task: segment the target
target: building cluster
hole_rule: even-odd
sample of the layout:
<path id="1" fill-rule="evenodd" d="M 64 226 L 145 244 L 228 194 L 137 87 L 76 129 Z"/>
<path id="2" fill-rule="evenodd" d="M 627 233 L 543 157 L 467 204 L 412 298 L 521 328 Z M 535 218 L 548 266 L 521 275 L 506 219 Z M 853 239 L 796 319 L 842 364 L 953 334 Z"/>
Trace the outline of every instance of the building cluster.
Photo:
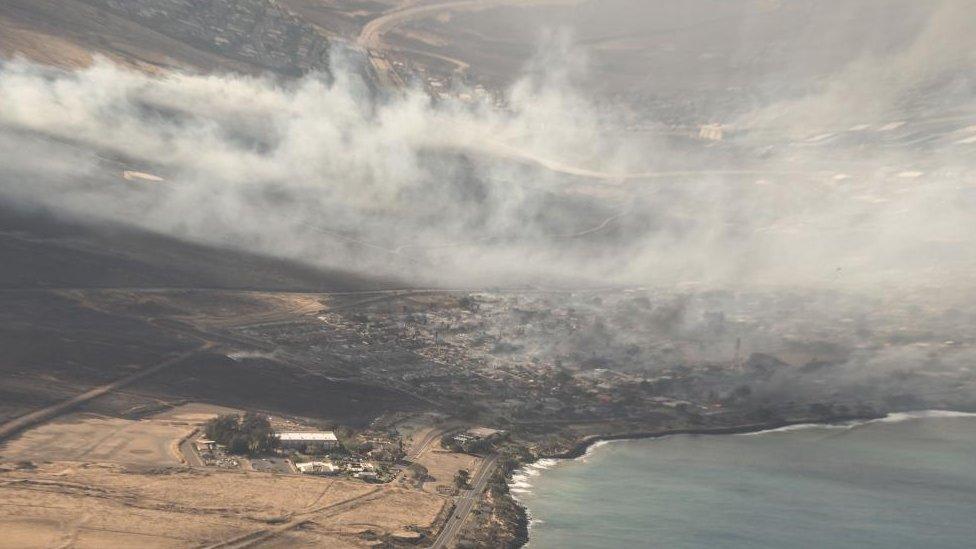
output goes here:
<path id="1" fill-rule="evenodd" d="M 232 456 L 227 453 L 226 448 L 209 439 L 198 439 L 193 442 L 196 451 L 204 465 L 224 469 L 240 469 L 241 463 L 237 457 Z"/>
<path id="2" fill-rule="evenodd" d="M 310 430 L 291 420 L 273 418 L 274 423 L 287 429 L 276 428 L 274 436 L 279 442 L 273 454 L 248 457 L 229 454 L 227 447 L 205 438 L 196 438 L 190 442 L 205 466 L 235 469 L 251 467 L 258 470 L 317 475 L 347 476 L 370 482 L 390 482 L 402 465 L 401 461 L 404 456 L 402 440 L 397 432 L 379 431 L 367 429 L 349 437 L 344 445 L 334 431 Z"/>
<path id="3" fill-rule="evenodd" d="M 911 310 L 876 319 L 867 312 L 878 308 L 844 298 L 784 293 L 660 292 L 640 290 L 561 292 L 484 292 L 467 295 L 437 294 L 383 300 L 339 312 L 325 312 L 290 324 L 248 328 L 245 335 L 289 349 L 303 363 L 320 365 L 322 372 L 402 391 L 468 419 L 506 425 L 611 420 L 665 420 L 670 417 L 705 417 L 748 410 L 765 413 L 761 385 L 775 382 L 779 371 L 795 370 L 805 376 L 787 376 L 798 383 L 797 395 L 779 404 L 801 410 L 817 401 L 857 401 L 856 396 L 839 393 L 828 377 L 814 383 L 814 378 L 859 352 L 876 352 L 891 342 L 927 337 L 911 327 Z M 951 344 L 965 345 L 967 336 L 959 333 Z"/>
<path id="4" fill-rule="evenodd" d="M 284 450 L 290 450 L 305 451 L 309 453 L 323 453 L 335 450 L 339 446 L 337 437 L 332 431 L 289 431 L 287 432 L 277 432 L 275 435 L 279 442 L 279 447 Z"/>
<path id="5" fill-rule="evenodd" d="M 160 33 L 207 50 L 261 67 L 284 73 L 305 72 L 312 70 L 328 70 L 330 45 L 327 39 L 309 25 L 300 21 L 272 0 L 211 0 L 204 2 L 188 2 L 184 0 L 90 0 L 95 5 L 120 14 Z"/>

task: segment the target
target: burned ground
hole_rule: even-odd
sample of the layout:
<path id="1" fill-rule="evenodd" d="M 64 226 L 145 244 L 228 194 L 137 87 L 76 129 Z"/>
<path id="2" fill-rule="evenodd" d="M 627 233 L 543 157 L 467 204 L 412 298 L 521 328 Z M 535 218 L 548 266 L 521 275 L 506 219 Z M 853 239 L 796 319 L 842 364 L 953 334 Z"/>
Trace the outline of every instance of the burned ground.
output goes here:
<path id="1" fill-rule="evenodd" d="M 195 244 L 133 228 L 107 224 L 82 223 L 54 217 L 42 211 L 31 211 L 0 204 L 0 265 L 0 288 L 69 288 L 158 287 L 224 289 L 252 289 L 326 292 L 357 291 L 398 287 L 398 282 L 333 270 L 320 269 L 292 262 L 229 249 Z"/>
<path id="2" fill-rule="evenodd" d="M 413 410 L 418 408 L 418 402 L 409 396 L 386 389 L 342 381 L 333 381 L 325 377 L 306 372 L 269 359 L 249 358 L 234 360 L 217 353 L 203 353 L 172 368 L 166 375 L 149 379 L 135 388 L 146 392 L 176 395 L 195 400 L 211 402 L 219 405 L 258 408 L 308 417 L 324 418 L 344 424 L 362 426 L 384 412 Z"/>
<path id="3" fill-rule="evenodd" d="M 93 0 L 9 0 L 0 5 L 0 25 L 4 40 L 0 41 L 0 54 L 20 54 L 36 60 L 67 66 L 85 65 L 95 53 L 142 68 L 153 70 L 179 68 L 211 71 L 235 71 L 247 73 L 270 71 L 285 75 L 293 75 L 310 70 L 328 70 L 330 44 L 324 36 L 267 0 L 192 2 L 173 1 Z"/>
<path id="4" fill-rule="evenodd" d="M 0 391 L 3 396 L 0 416 L 9 418 L 69 397 L 95 386 L 107 383 L 163 360 L 167 356 L 187 351 L 200 344 L 195 340 L 169 332 L 162 332 L 146 321 L 105 313 L 82 305 L 74 300 L 54 292 L 42 291 L 12 292 L 0 292 L 0 345 L 5 350 L 0 365 L 4 378 Z"/>
<path id="5" fill-rule="evenodd" d="M 327 298 L 313 292 L 368 292 L 388 288 L 394 283 L 335 271 L 325 271 L 271 258 L 186 243 L 172 238 L 115 226 L 82 224 L 5 206 L 0 208 L 0 325 L 0 344 L 5 351 L 0 363 L 5 380 L 0 386 L 0 418 L 8 419 L 69 398 L 205 344 L 223 346 L 220 351 L 193 357 L 121 394 L 110 395 L 83 408 L 111 415 L 128 416 L 193 397 L 220 404 L 251 407 L 363 424 L 385 411 L 416 408 L 416 401 L 397 392 L 333 380 L 271 360 L 232 361 L 225 354 L 255 349 L 194 326 L 223 323 L 273 321 L 316 312 Z M 263 288 L 267 292 L 237 291 L 249 288 Z"/>

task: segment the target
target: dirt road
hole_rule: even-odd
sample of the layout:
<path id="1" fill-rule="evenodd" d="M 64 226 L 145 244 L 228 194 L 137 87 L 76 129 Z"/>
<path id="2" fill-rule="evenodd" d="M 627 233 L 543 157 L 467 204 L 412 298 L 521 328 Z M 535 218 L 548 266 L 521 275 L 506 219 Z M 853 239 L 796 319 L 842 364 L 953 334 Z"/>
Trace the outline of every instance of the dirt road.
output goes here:
<path id="1" fill-rule="evenodd" d="M 202 459 L 194 446 L 194 437 L 191 436 L 184 439 L 180 442 L 178 447 L 181 455 L 186 461 L 186 464 L 191 467 L 204 467 L 205 465 Z"/>
<path id="2" fill-rule="evenodd" d="M 298 513 L 285 523 L 272 527 L 260 529 L 220 543 L 207 546 L 206 549 L 226 549 L 231 548 L 240 549 L 262 543 L 273 537 L 298 527 L 313 519 L 321 519 L 353 509 L 364 502 L 382 497 L 384 488 L 378 487 L 366 493 L 332 504 L 308 510 Z"/>
<path id="3" fill-rule="evenodd" d="M 82 404 L 157 373 L 180 362 L 211 345 L 205 344 L 155 365 L 139 371 L 108 384 L 92 389 L 65 401 L 31 412 L 0 425 L 0 442 L 25 429 L 47 421 L 77 407 Z"/>

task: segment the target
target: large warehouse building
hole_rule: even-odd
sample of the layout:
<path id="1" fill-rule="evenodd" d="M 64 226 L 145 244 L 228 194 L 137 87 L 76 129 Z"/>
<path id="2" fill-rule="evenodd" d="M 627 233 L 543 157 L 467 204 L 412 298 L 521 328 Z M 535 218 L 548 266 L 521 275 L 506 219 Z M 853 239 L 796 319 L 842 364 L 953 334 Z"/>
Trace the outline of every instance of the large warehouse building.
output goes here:
<path id="1" fill-rule="evenodd" d="M 334 433 L 330 431 L 315 431 L 311 432 L 279 432 L 276 435 L 280 441 L 282 448 L 290 449 L 303 450 L 310 446 L 324 450 L 330 450 L 338 447 L 338 440 Z"/>

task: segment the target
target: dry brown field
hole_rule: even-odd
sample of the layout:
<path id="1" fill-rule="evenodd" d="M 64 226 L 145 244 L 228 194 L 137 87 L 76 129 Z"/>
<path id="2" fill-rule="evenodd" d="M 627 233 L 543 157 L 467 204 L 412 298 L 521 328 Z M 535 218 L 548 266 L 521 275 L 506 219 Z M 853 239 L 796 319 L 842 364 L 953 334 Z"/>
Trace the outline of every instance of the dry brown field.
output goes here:
<path id="1" fill-rule="evenodd" d="M 385 485 L 373 485 L 351 480 L 178 468 L 128 468 L 118 465 L 58 461 L 22 468 L 15 464 L 3 466 L 0 476 L 0 547 L 44 547 L 70 544 L 75 547 L 177 547 L 200 546 L 242 546 L 249 540 L 259 540 L 263 546 L 300 546 L 355 547 L 367 545 L 374 540 L 411 530 L 430 531 L 446 500 L 432 494 Z"/>
<path id="2" fill-rule="evenodd" d="M 185 422 L 178 423 L 152 419 L 135 421 L 80 413 L 69 415 L 27 431 L 0 448 L 0 456 L 8 460 L 40 460 L 49 461 L 62 460 L 154 465 L 177 465 L 181 462 L 174 443 L 194 429 Z"/>

